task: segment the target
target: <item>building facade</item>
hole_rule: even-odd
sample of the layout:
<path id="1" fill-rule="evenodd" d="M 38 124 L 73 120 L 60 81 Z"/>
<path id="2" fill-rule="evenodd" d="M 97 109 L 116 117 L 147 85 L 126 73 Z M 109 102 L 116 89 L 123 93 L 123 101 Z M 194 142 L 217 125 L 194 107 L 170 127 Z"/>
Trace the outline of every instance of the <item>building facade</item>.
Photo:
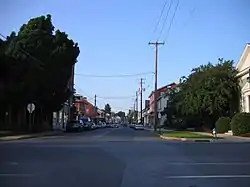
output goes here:
<path id="1" fill-rule="evenodd" d="M 86 97 L 81 97 L 80 99 L 76 99 L 75 104 L 76 110 L 78 114 L 79 117 L 83 117 L 83 116 L 87 117 L 92 118 L 92 119 L 97 117 L 98 115 L 97 109 L 93 104 L 88 101 Z"/>
<path id="2" fill-rule="evenodd" d="M 238 77 L 241 90 L 241 91 L 240 110 L 243 112 L 250 112 L 250 82 L 249 84 L 250 78 L 249 80 L 250 72 L 250 44 L 246 44 L 246 45 L 242 54 L 236 66 L 236 68 L 238 71 L 237 77 Z"/>
<path id="3" fill-rule="evenodd" d="M 155 101 L 154 96 L 154 92 L 150 92 L 152 93 L 149 96 L 149 109 L 148 113 L 149 123 L 151 127 L 154 126 L 154 103 Z M 170 89 L 176 87 L 177 84 L 176 83 L 173 83 L 166 85 L 158 89 L 156 93 L 156 103 L 158 99 L 161 95 L 161 93 L 165 93 L 166 92 Z M 158 118 L 159 118 L 158 114 L 158 110 L 157 113 Z"/>
<path id="4" fill-rule="evenodd" d="M 165 115 L 161 115 L 161 114 L 167 106 L 168 102 L 168 99 L 169 97 L 167 92 L 161 92 L 161 94 L 158 99 L 157 102 L 157 109 L 159 120 L 159 122 L 158 120 L 160 126 L 164 125 L 164 121 L 165 121 L 167 116 Z"/>

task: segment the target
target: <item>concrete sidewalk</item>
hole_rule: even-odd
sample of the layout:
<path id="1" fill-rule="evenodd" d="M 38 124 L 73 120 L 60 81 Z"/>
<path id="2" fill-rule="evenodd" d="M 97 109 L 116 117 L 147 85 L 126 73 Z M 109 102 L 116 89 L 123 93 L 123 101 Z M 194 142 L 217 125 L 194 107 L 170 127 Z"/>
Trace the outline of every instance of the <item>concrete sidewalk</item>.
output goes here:
<path id="1" fill-rule="evenodd" d="M 217 136 L 221 138 L 222 138 L 224 139 L 219 139 L 216 141 L 221 141 L 226 142 L 224 141 L 231 142 L 250 142 L 250 137 L 245 137 L 235 136 L 227 134 L 218 134 Z M 194 133 L 205 135 L 210 135 L 211 137 L 211 133 L 201 132 L 196 132 Z"/>
<path id="2" fill-rule="evenodd" d="M 216 142 L 250 142 L 250 137 L 246 137 L 234 136 L 227 134 L 218 134 L 217 136 L 223 139 L 217 139 Z M 160 137 L 163 139 L 172 140 L 177 140 L 184 141 L 191 140 L 189 141 L 194 141 L 197 139 L 190 139 L 178 138 L 174 138 L 162 137 L 164 136 Z M 195 131 L 193 132 L 199 134 L 203 135 L 212 136 L 212 134 L 211 133 L 201 132 L 195 132 Z M 162 129 L 161 128 L 161 132 L 170 132 L 174 130 Z M 146 128 L 146 127 L 143 129 L 154 132 L 154 129 L 150 128 Z M 159 130 L 160 129 L 157 129 L 157 133 Z M 211 141 L 214 141 L 212 138 Z M 203 139 L 199 139 L 197 140 L 201 140 Z"/>
<path id="3" fill-rule="evenodd" d="M 18 140 L 22 139 L 37 138 L 47 136 L 54 136 L 63 134 L 64 131 L 62 130 L 53 130 L 49 131 L 40 133 L 28 133 L 13 135 L 15 134 L 11 135 L 8 135 L 0 137 L 0 141 L 5 141 Z"/>

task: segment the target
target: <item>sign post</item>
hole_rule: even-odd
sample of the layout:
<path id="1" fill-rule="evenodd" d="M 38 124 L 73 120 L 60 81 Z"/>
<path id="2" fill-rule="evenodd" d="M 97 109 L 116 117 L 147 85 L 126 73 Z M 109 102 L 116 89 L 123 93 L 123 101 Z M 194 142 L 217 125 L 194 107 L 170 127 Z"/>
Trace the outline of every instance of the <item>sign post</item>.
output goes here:
<path id="1" fill-rule="evenodd" d="M 27 105 L 27 109 L 29 113 L 29 130 L 31 130 L 32 124 L 32 117 L 31 119 L 32 114 L 35 109 L 35 105 L 32 103 L 30 103 Z"/>

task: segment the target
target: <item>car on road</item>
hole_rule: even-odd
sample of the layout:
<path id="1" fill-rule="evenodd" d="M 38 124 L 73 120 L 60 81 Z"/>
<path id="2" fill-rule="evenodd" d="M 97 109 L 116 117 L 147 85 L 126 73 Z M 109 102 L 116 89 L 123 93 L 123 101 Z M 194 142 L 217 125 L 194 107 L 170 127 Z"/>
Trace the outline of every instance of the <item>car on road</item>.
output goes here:
<path id="1" fill-rule="evenodd" d="M 79 119 L 81 120 L 79 120 L 83 129 L 86 130 L 90 130 L 92 125 L 92 123 L 90 119 L 91 118 L 85 117 L 81 118 Z"/>
<path id="2" fill-rule="evenodd" d="M 130 124 L 129 126 L 130 128 L 134 128 L 135 126 L 135 124 Z"/>
<path id="3" fill-rule="evenodd" d="M 112 128 L 118 128 L 120 126 L 117 124 L 112 124 Z"/>
<path id="4" fill-rule="evenodd" d="M 134 127 L 135 130 L 144 130 L 144 126 L 140 124 L 136 124 Z"/>
<path id="5" fill-rule="evenodd" d="M 93 121 L 91 124 L 91 129 L 93 130 L 97 128 L 97 126 Z"/>
<path id="6" fill-rule="evenodd" d="M 72 121 L 68 121 L 66 125 L 66 132 L 77 132 L 81 131 L 81 124 L 79 120 L 70 120 Z"/>

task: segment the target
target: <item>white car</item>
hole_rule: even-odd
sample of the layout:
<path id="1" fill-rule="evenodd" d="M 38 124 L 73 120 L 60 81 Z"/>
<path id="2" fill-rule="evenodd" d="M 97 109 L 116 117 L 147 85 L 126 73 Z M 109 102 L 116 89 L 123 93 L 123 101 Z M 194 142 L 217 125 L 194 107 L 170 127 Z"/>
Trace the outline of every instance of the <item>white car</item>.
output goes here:
<path id="1" fill-rule="evenodd" d="M 137 124 L 133 127 L 137 130 L 144 130 L 144 126 L 140 124 Z"/>

